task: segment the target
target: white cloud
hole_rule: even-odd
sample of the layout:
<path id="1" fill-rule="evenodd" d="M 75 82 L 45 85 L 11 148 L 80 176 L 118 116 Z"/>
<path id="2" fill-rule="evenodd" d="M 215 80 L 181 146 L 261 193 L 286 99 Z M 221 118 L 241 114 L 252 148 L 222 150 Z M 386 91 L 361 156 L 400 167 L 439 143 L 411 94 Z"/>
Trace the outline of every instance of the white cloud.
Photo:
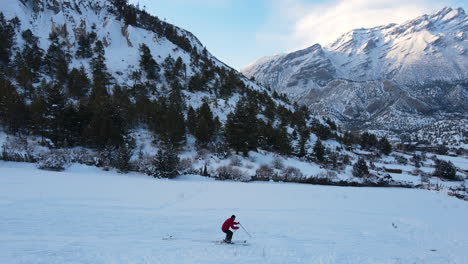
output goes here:
<path id="1" fill-rule="evenodd" d="M 445 0 L 434 2 L 430 0 L 344 0 L 325 1 L 320 4 L 311 4 L 304 0 L 274 0 L 272 6 L 272 16 L 266 27 L 257 35 L 258 41 L 263 42 L 273 41 L 282 46 L 289 51 L 295 50 L 309 46 L 318 43 L 326 45 L 338 38 L 341 35 L 353 29 L 366 27 L 365 28 L 394 23 L 400 23 L 427 13 L 431 13 L 444 6 L 450 5 L 449 0 Z"/>

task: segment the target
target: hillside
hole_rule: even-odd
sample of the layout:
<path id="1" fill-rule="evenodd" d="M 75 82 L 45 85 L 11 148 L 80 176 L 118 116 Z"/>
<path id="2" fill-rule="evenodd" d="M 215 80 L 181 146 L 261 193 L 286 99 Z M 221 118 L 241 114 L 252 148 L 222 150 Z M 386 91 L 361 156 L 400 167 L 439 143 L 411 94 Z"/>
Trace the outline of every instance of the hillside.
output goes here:
<path id="1" fill-rule="evenodd" d="M 323 47 L 317 44 L 300 51 L 263 58 L 242 70 L 247 77 L 253 77 L 260 83 L 277 91 L 286 93 L 296 101 L 308 106 L 317 113 L 329 115 L 335 118 L 351 129 L 364 129 L 385 130 L 397 133 L 406 132 L 415 132 L 437 121 L 456 119 L 466 124 L 467 116 L 468 88 L 467 84 L 468 76 L 468 40 L 466 36 L 468 32 L 468 17 L 463 9 L 444 8 L 436 13 L 419 17 L 401 24 L 392 24 L 371 28 L 357 29 L 344 34 L 334 42 Z M 460 145 L 464 140 L 456 142 Z"/>
<path id="2" fill-rule="evenodd" d="M 107 1 L 101 0 L 69 1 L 64 0 L 14 0 L 0 6 L 0 32 L 5 40 L 0 48 L 0 92 L 0 120 L 5 133 L 22 137 L 39 137 L 41 145 L 52 148 L 85 147 L 98 150 L 113 147 L 125 152 L 129 148 L 135 150 L 152 148 L 155 153 L 161 145 L 173 150 L 190 151 L 195 147 L 213 152 L 222 152 L 229 148 L 244 153 L 261 149 L 281 154 L 307 154 L 316 137 L 313 132 L 313 127 L 330 129 L 322 119 L 312 116 L 308 110 L 292 104 L 285 97 L 252 82 L 211 55 L 193 34 L 166 22 L 122 0 Z M 140 138 L 150 134 L 151 140 Z"/>

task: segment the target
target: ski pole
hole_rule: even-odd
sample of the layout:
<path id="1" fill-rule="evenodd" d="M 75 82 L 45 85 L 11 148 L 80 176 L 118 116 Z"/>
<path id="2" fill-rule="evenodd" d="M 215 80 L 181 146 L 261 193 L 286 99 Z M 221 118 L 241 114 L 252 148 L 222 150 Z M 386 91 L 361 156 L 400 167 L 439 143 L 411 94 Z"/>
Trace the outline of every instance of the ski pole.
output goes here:
<path id="1" fill-rule="evenodd" d="M 242 228 L 249 236 L 251 239 L 252 237 L 248 231 L 244 228 L 242 224 L 239 223 L 239 224 Z"/>

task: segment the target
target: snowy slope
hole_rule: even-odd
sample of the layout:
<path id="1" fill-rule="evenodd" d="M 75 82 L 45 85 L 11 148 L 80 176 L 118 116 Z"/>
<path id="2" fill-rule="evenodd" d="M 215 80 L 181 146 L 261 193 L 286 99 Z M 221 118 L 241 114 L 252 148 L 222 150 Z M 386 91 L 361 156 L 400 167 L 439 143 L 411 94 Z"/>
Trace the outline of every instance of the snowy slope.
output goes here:
<path id="1" fill-rule="evenodd" d="M 178 35 L 187 39 L 192 49 L 190 52 L 166 37 L 165 33 L 155 32 L 140 26 L 135 26 L 125 23 L 124 19 L 117 17 L 112 1 L 100 0 L 42 0 L 38 1 L 28 0 L 15 0 L 11 1 L 3 1 L 0 6 L 0 10 L 7 20 L 15 18 L 19 19 L 20 25 L 17 31 L 21 32 L 30 29 L 34 35 L 39 38 L 39 45 L 45 52 L 50 45 L 49 34 L 53 31 L 66 40 L 68 51 L 72 56 L 70 68 L 79 68 L 83 66 L 87 69 L 88 77 L 91 76 L 90 59 L 77 59 L 74 55 L 78 47 L 78 40 L 83 34 L 93 32 L 97 34 L 96 39 L 104 42 L 106 63 L 110 74 L 117 84 L 124 87 L 133 85 L 135 81 L 131 79 L 131 75 L 134 71 L 139 70 L 139 63 L 140 55 L 139 48 L 141 44 L 147 45 L 150 49 L 152 55 L 158 64 L 162 65 L 165 59 L 170 56 L 174 59 L 180 57 L 187 66 L 185 81 L 188 82 L 193 75 L 201 71 L 200 65 L 192 61 L 191 52 L 201 54 L 205 47 L 192 33 L 178 27 L 159 20 L 160 23 L 174 27 Z M 225 100 L 215 100 L 212 95 L 202 92 L 191 93 L 184 90 L 187 105 L 195 108 L 201 106 L 201 101 L 204 97 L 209 98 L 210 105 L 214 113 L 223 121 L 229 112 L 233 110 L 239 98 L 239 93 Z M 221 67 L 228 71 L 232 69 L 212 55 L 209 51 L 206 51 L 207 59 L 211 61 L 215 67 Z M 243 81 L 249 89 L 261 91 L 271 95 L 269 91 L 244 77 Z M 162 87 L 168 86 L 163 75 L 161 81 L 156 84 L 156 93 L 161 92 Z M 16 50 L 20 49 L 24 42 L 19 33 L 16 39 Z M 141 80 L 141 83 L 145 81 L 144 75 Z M 215 83 L 209 83 L 212 87 Z M 274 99 L 278 103 L 282 103 Z"/>
<path id="2" fill-rule="evenodd" d="M 445 8 L 434 14 L 422 16 L 399 25 L 395 24 L 366 29 L 356 29 L 343 35 L 332 43 L 324 47 L 317 44 L 309 48 L 288 54 L 284 54 L 261 59 L 241 71 L 247 76 L 253 77 L 261 83 L 282 92 L 320 112 L 332 115 L 342 121 L 351 128 L 362 127 L 400 131 L 412 131 L 420 129 L 433 122 L 446 119 L 449 113 L 461 113 L 466 123 L 466 114 L 468 98 L 468 87 L 466 83 L 468 76 L 468 38 L 468 17 L 463 9 Z M 399 119 L 409 126 L 405 128 L 395 122 Z M 413 122 L 419 118 L 422 122 Z"/>
<path id="3" fill-rule="evenodd" d="M 193 176 L 177 180 L 156 180 L 137 174 L 123 175 L 77 165 L 61 173 L 35 170 L 31 165 L 0 162 L 0 263 L 21 263 L 194 263 L 357 263 L 361 264 L 380 263 L 449 263 L 462 264 L 468 261 L 467 203 L 435 192 L 407 189 L 349 188 L 292 184 L 216 182 Z M 234 241 L 248 240 L 248 246 L 215 244 L 225 235 L 220 230 L 221 222 L 232 214 L 236 214 L 238 219 L 255 238 L 251 238 L 241 229 L 234 234 Z"/>

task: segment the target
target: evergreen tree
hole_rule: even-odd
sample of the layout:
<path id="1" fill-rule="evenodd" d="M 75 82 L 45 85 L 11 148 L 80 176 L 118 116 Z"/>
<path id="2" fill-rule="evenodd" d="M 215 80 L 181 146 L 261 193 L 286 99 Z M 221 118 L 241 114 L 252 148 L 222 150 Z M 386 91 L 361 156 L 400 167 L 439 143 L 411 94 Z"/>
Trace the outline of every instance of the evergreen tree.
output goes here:
<path id="1" fill-rule="evenodd" d="M 34 85 L 33 87 L 34 79 L 34 75 L 33 73 L 25 61 L 22 55 L 18 52 L 15 57 L 14 62 L 15 74 L 15 78 L 18 85 L 25 91 L 26 95 L 31 96 L 34 91 Z"/>
<path id="2" fill-rule="evenodd" d="M 87 75 L 83 66 L 82 65 L 80 69 L 73 68 L 70 73 L 68 77 L 68 95 L 74 98 L 79 98 L 88 95 L 90 88 L 90 81 L 87 76 Z"/>
<path id="3" fill-rule="evenodd" d="M 44 51 L 38 46 L 39 42 L 39 38 L 34 35 L 30 29 L 29 29 L 22 32 L 22 37 L 24 41 L 23 49 L 21 55 L 24 61 L 25 67 L 26 65 L 33 76 L 32 82 L 38 82 L 39 73 L 41 70 L 43 62 Z"/>
<path id="4" fill-rule="evenodd" d="M 146 73 L 146 76 L 148 80 L 157 81 L 159 78 L 159 74 L 160 68 L 156 61 L 154 59 L 148 46 L 144 44 L 141 44 L 139 49 L 140 53 L 140 60 L 139 62 L 141 70 Z"/>
<path id="5" fill-rule="evenodd" d="M 305 157 L 307 154 L 307 147 L 306 145 L 310 137 L 310 130 L 306 128 L 304 128 L 299 131 L 299 149 L 297 153 L 298 156 L 301 157 Z"/>
<path id="6" fill-rule="evenodd" d="M 187 129 L 190 134 L 195 135 L 195 132 L 197 124 L 197 115 L 195 110 L 190 106 L 187 113 L 187 120 L 186 125 L 187 123 Z"/>
<path id="7" fill-rule="evenodd" d="M 91 112 L 91 116 L 90 121 L 87 127 L 84 131 L 84 136 L 87 140 L 89 146 L 102 149 L 106 146 L 120 146 L 123 142 L 124 136 L 126 133 L 124 120 L 120 115 L 120 113 L 115 107 L 109 95 L 103 95 L 96 98 L 89 103 L 91 103 L 89 107 Z"/>
<path id="8" fill-rule="evenodd" d="M 388 155 L 392 152 L 392 146 L 386 137 L 382 137 L 384 138 L 381 138 L 378 144 L 379 149 L 383 154 Z"/>
<path id="9" fill-rule="evenodd" d="M 357 162 L 353 165 L 353 168 L 352 173 L 354 177 L 361 178 L 367 177 L 369 174 L 369 172 L 368 167 L 366 162 L 363 158 L 359 158 Z"/>
<path id="10" fill-rule="evenodd" d="M 377 137 L 373 134 L 366 132 L 362 134 L 361 133 L 360 144 L 363 149 L 370 149 L 374 148 L 378 145 L 378 141 Z"/>
<path id="11" fill-rule="evenodd" d="M 456 172 L 456 168 L 451 161 L 439 160 L 438 158 L 435 162 L 435 169 L 433 174 L 434 176 L 450 180 L 457 180 Z"/>
<path id="12" fill-rule="evenodd" d="M 342 141 L 344 145 L 350 146 L 359 142 L 359 140 L 356 136 L 351 133 L 347 131 L 346 133 L 345 131 L 343 138 L 342 136 Z"/>
<path id="13" fill-rule="evenodd" d="M 164 114 L 164 118 L 162 121 L 162 127 L 160 135 L 162 140 L 167 144 L 169 144 L 175 147 L 179 147 L 185 140 L 185 121 L 183 113 L 184 107 L 185 107 L 183 101 L 179 87 L 173 85 L 169 98 L 169 104 L 167 105 L 167 109 Z"/>
<path id="14" fill-rule="evenodd" d="M 66 135 L 64 127 L 65 116 L 65 112 L 64 112 L 66 100 L 63 90 L 59 85 L 54 85 L 50 84 L 45 87 L 45 98 L 46 106 L 45 119 L 46 135 L 56 146 L 60 146 L 64 141 Z"/>
<path id="15" fill-rule="evenodd" d="M 24 99 L 21 95 L 17 93 L 16 89 L 11 83 L 11 82 L 5 79 L 0 75 L 0 120 L 5 126 L 9 132 L 14 133 L 18 133 L 22 129 L 27 126 L 27 112 L 26 105 Z"/>
<path id="16" fill-rule="evenodd" d="M 317 139 L 317 140 L 313 148 L 314 154 L 314 155 L 317 159 L 319 162 L 323 162 L 325 159 L 325 149 L 320 139 Z"/>
<path id="17" fill-rule="evenodd" d="M 164 76 L 166 80 L 169 84 L 171 84 L 176 80 L 176 76 L 174 74 L 174 67 L 175 61 L 170 54 L 168 57 L 166 57 L 162 65 L 164 69 Z"/>
<path id="18" fill-rule="evenodd" d="M 179 172 L 178 170 L 180 161 L 178 156 L 174 148 L 170 145 L 164 145 L 159 148 L 157 155 L 154 158 L 152 164 L 154 168 L 151 173 L 153 177 L 158 178 L 174 178 L 178 176 Z"/>
<path id="19" fill-rule="evenodd" d="M 67 79 L 68 73 L 69 61 L 69 54 L 65 51 L 64 46 L 60 41 L 59 37 L 56 33 L 51 33 L 49 37 L 51 43 L 47 51 L 45 56 L 44 63 L 45 69 L 47 74 L 60 84 L 65 84 Z"/>
<path id="20" fill-rule="evenodd" d="M 6 21 L 3 13 L 1 11 L 0 14 L 0 64 L 0 68 L 3 68 L 7 66 L 10 61 L 10 58 L 12 54 L 12 50 L 15 43 L 15 33 L 14 28 L 11 24 L 11 23 Z"/>
<path id="21" fill-rule="evenodd" d="M 188 86 L 189 91 L 193 92 L 198 91 L 203 91 L 205 88 L 206 84 L 203 79 L 201 75 L 202 74 L 196 73 L 190 78 Z"/>
<path id="22" fill-rule="evenodd" d="M 130 159 L 131 159 L 133 153 L 131 147 L 129 147 L 128 143 L 124 144 L 123 144 L 117 148 L 116 152 L 116 160 L 115 165 L 119 172 L 124 173 L 128 173 L 131 169 Z"/>
<path id="23" fill-rule="evenodd" d="M 93 55 L 92 44 L 95 40 L 97 36 L 95 32 L 93 32 L 89 34 L 86 33 L 79 36 L 78 41 L 78 47 L 76 53 L 76 57 L 79 58 L 84 58 L 82 59 L 91 58 Z"/>
<path id="24" fill-rule="evenodd" d="M 33 133 L 33 134 L 41 136 L 43 142 L 46 135 L 46 120 L 45 116 L 47 109 L 47 105 L 46 100 L 43 94 L 41 93 L 37 93 L 33 98 L 30 107 L 31 116 L 31 120 L 30 127 Z"/>
<path id="25" fill-rule="evenodd" d="M 314 120 L 311 125 L 311 130 L 322 140 L 327 140 L 331 138 L 332 136 L 333 135 L 329 126 L 323 124 L 318 120 Z"/>
<path id="26" fill-rule="evenodd" d="M 200 144 L 205 145 L 210 142 L 213 136 L 214 136 L 215 128 L 214 119 L 210 107 L 207 102 L 204 102 L 200 108 L 198 109 L 197 118 L 197 123 L 195 131 L 195 136 Z"/>
<path id="27" fill-rule="evenodd" d="M 126 121 L 126 127 L 129 127 L 135 124 L 136 124 L 136 122 L 135 118 L 133 118 L 132 108 L 132 104 L 129 98 L 129 95 L 126 89 L 123 88 L 118 85 L 115 85 L 113 89 L 112 97 L 112 101 L 115 108 L 119 115 L 123 120 L 125 123 Z"/>
<path id="28" fill-rule="evenodd" d="M 245 155 L 251 150 L 255 151 L 257 149 L 258 145 L 257 131 L 258 127 L 258 121 L 256 117 L 256 113 L 258 113 L 257 107 L 251 103 L 248 99 L 244 98 L 245 99 L 240 99 L 238 103 L 234 112 L 229 114 L 227 118 L 225 132 L 225 136 L 229 146 L 237 152 L 241 151 Z"/>
<path id="29" fill-rule="evenodd" d="M 414 165 L 416 168 L 420 168 L 422 164 L 422 156 L 415 153 L 412 157 L 411 160 L 414 164 Z"/>
<path id="30" fill-rule="evenodd" d="M 291 152 L 291 141 L 290 141 L 286 126 L 282 125 L 281 125 L 276 129 L 274 129 L 274 137 L 273 150 L 277 152 L 285 155 L 289 155 Z"/>
<path id="31" fill-rule="evenodd" d="M 102 43 L 99 39 L 95 44 L 94 51 L 94 56 L 91 64 L 92 68 L 93 82 L 93 96 L 108 95 L 107 88 L 110 82 L 110 75 L 107 71 L 107 67 L 105 61 L 105 51 Z"/>

